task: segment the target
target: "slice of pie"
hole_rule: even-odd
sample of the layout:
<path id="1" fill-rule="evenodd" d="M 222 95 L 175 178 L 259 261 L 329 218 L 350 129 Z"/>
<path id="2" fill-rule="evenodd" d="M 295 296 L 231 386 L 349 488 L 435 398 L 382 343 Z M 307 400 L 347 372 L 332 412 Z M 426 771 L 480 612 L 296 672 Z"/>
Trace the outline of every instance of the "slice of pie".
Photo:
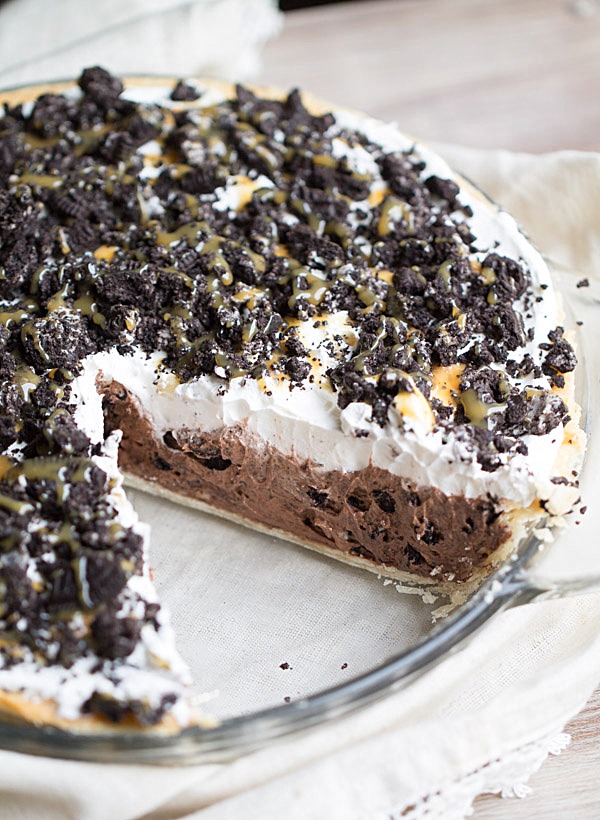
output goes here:
<path id="1" fill-rule="evenodd" d="M 584 441 L 573 396 L 575 359 L 546 264 L 515 224 L 433 154 L 391 126 L 302 97 L 208 83 L 137 80 L 123 83 L 95 67 L 75 84 L 7 93 L 0 129 L 0 478 L 0 705 L 9 713 L 78 730 L 123 727 L 173 729 L 200 719 L 185 700 L 186 672 L 148 573 L 147 533 L 122 491 L 122 469 L 133 484 L 284 537 L 335 558 L 460 601 L 514 550 L 523 534 L 545 516 L 568 514 L 578 497 L 576 471 Z"/>

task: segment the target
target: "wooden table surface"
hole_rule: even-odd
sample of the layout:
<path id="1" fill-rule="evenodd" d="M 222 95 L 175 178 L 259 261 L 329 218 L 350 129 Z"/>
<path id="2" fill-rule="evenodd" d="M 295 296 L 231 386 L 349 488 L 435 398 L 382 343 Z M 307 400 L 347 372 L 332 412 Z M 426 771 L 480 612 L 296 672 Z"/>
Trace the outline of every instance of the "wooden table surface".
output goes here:
<path id="1" fill-rule="evenodd" d="M 298 85 L 336 103 L 360 109 L 380 118 L 398 121 L 405 130 L 424 139 L 459 143 L 477 147 L 501 147 L 516 151 L 538 152 L 570 148 L 600 151 L 600 0 L 369 0 L 287 13 L 283 32 L 267 46 L 260 81 L 285 88 Z M 600 687 L 582 712 L 565 728 L 572 736 L 571 746 L 559 756 L 550 758 L 529 782 L 534 794 L 522 801 L 487 796 L 477 799 L 475 817 L 481 820 L 516 820 L 532 818 L 581 820 L 600 816 Z"/>

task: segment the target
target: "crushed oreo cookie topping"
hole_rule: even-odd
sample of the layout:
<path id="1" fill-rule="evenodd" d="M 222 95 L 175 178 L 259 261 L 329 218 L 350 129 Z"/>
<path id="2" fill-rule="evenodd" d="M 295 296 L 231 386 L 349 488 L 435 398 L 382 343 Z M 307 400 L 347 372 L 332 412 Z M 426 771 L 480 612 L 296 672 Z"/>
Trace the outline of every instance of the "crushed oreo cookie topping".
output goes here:
<path id="1" fill-rule="evenodd" d="M 0 568 L 0 669 L 22 662 L 69 667 L 83 659 L 117 685 L 121 669 L 135 664 L 141 634 L 160 631 L 160 607 L 146 602 L 129 581 L 143 570 L 142 537 L 121 518 L 114 497 L 115 477 L 101 467 L 102 453 L 75 424 L 71 387 L 87 355 L 116 348 L 124 357 L 136 350 L 165 352 L 161 367 L 183 383 L 210 373 L 226 386 L 233 377 L 261 380 L 269 373 L 298 391 L 315 378 L 315 357 L 298 327 L 325 325 L 342 312 L 352 333 L 330 345 L 328 368 L 318 375 L 322 387 L 334 391 L 339 408 L 363 401 L 380 427 L 416 397 L 428 408 L 432 425 L 460 436 L 486 471 L 496 470 L 507 453 L 526 451 L 523 435 L 544 435 L 566 420 L 567 410 L 557 391 L 575 365 L 574 352 L 559 326 L 533 351 L 526 321 L 536 297 L 526 265 L 478 245 L 456 182 L 430 174 L 414 151 L 388 153 L 359 131 L 339 126 L 332 114 L 312 115 L 296 90 L 281 102 L 262 98 L 240 86 L 232 99 L 200 106 L 187 105 L 202 95 L 181 81 L 171 91 L 171 107 L 129 101 L 118 79 L 98 67 L 85 70 L 79 80 L 80 95 L 44 93 L 30 106 L 5 107 L 0 120 Z M 91 690 L 84 709 L 116 721 L 129 716 L 143 723 L 157 723 L 174 702 L 168 693 L 155 702 L 123 697 L 101 687 Z M 378 501 L 383 511 L 392 501 L 383 493 Z M 439 390 L 451 375 L 455 390 Z"/>

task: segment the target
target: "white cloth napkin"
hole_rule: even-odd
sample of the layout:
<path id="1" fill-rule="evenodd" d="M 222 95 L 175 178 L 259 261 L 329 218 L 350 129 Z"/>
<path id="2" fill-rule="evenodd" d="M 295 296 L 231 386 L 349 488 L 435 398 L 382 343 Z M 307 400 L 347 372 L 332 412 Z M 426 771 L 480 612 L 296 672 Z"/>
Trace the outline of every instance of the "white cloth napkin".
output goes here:
<path id="1" fill-rule="evenodd" d="M 54 80 L 77 76 L 82 66 L 100 64 L 119 74 L 142 73 L 182 76 L 216 76 L 228 79 L 243 79 L 256 72 L 262 44 L 280 29 L 281 21 L 275 0 L 125 0 L 61 0 L 55 3 L 44 0 L 9 0 L 0 6 L 0 88 L 45 79 Z"/>
<path id="2" fill-rule="evenodd" d="M 563 151 L 542 155 L 517 154 L 505 150 L 489 151 L 477 151 L 454 146 L 434 145 L 457 170 L 461 170 L 485 191 L 508 210 L 526 230 L 532 240 L 547 256 L 571 269 L 591 276 L 600 277 L 600 229 L 597 216 L 600 199 L 600 153 Z"/>

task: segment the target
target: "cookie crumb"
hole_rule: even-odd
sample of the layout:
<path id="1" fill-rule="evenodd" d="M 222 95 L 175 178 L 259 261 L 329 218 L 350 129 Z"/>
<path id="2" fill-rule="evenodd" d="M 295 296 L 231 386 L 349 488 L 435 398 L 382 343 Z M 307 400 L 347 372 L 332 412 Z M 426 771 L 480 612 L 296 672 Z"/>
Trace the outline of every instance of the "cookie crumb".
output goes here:
<path id="1" fill-rule="evenodd" d="M 192 86 L 182 80 L 179 80 L 173 90 L 169 98 L 174 101 L 195 101 L 202 95 Z"/>

